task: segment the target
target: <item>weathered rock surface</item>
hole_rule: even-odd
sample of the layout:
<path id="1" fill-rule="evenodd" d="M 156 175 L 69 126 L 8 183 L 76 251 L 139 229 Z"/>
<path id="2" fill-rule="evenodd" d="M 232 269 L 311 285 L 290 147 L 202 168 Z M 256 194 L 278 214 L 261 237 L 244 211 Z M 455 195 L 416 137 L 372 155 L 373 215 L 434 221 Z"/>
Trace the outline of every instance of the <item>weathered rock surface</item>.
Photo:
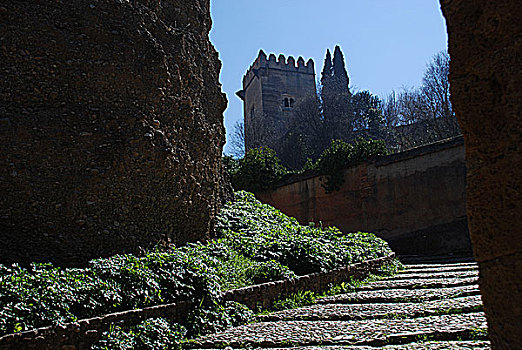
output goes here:
<path id="1" fill-rule="evenodd" d="M 223 112 L 227 103 L 217 80 L 221 65 L 208 37 L 211 25 L 208 0 L 120 1 L 116 0 L 33 2 L 14 0 L 0 4 L 0 100 L 0 194 L 1 262 L 53 260 L 58 263 L 77 264 L 93 257 L 135 251 L 167 242 L 181 243 L 207 238 L 213 226 L 213 219 L 223 197 L 225 185 L 222 174 L 221 154 L 224 141 Z"/>
<path id="2" fill-rule="evenodd" d="M 480 284 L 489 325 L 489 330 L 493 349 L 520 349 L 522 342 L 522 278 L 522 236 L 520 232 L 522 225 L 522 150 L 522 88 L 522 65 L 521 54 L 522 50 L 520 10 L 520 0 L 504 0 L 475 2 L 459 0 L 441 0 L 442 8 L 447 24 L 449 41 L 451 97 L 453 106 L 465 139 L 467 175 L 467 213 L 470 220 L 470 231 L 475 256 L 480 265 L 481 273 Z"/>

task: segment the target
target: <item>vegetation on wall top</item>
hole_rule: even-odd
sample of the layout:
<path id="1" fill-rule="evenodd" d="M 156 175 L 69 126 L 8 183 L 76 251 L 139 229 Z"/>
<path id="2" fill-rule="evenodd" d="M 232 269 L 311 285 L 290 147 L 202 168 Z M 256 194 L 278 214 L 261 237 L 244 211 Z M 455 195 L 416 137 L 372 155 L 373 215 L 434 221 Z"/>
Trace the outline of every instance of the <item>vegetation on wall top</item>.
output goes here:
<path id="1" fill-rule="evenodd" d="M 290 172 L 281 163 L 280 159 L 276 155 L 275 151 L 267 147 L 253 149 L 246 153 L 244 157 L 238 160 L 225 156 L 224 161 L 225 167 L 229 173 L 234 188 L 238 190 L 244 190 L 252 192 L 267 190 L 272 188 L 284 178 Z"/>
<path id="2" fill-rule="evenodd" d="M 357 165 L 372 158 L 388 154 L 384 141 L 380 140 L 370 140 L 358 139 L 351 144 L 338 140 L 332 141 L 331 145 L 321 155 L 313 167 L 321 174 L 326 176 L 324 183 L 322 185 L 327 193 L 337 190 L 339 190 L 344 180 L 344 175 L 343 170 L 351 166 Z"/>
<path id="3" fill-rule="evenodd" d="M 242 159 L 235 159 L 229 155 L 223 158 L 225 167 L 229 173 L 233 187 L 237 190 L 243 190 L 254 192 L 272 189 L 291 176 L 311 170 L 320 175 L 324 175 L 324 181 L 322 185 L 327 193 L 338 190 L 344 181 L 343 170 L 374 158 L 388 154 L 384 140 L 365 140 L 360 138 L 350 143 L 335 139 L 324 151 L 314 164 L 310 158 L 302 169 L 292 171 L 287 169 L 282 165 L 275 152 L 268 148 L 251 149 Z"/>

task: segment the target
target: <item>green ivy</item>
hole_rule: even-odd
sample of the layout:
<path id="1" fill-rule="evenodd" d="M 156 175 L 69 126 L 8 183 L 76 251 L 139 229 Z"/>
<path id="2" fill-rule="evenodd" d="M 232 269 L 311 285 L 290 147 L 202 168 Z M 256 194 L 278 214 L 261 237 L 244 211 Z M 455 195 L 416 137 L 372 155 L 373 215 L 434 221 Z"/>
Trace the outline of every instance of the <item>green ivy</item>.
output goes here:
<path id="1" fill-rule="evenodd" d="M 267 190 L 272 188 L 279 183 L 288 172 L 288 171 L 281 163 L 274 150 L 266 147 L 249 150 L 244 157 L 235 163 L 235 160 L 229 157 L 224 159 L 225 165 L 230 174 L 233 187 L 237 190 L 244 190 L 252 192 Z"/>
<path id="2" fill-rule="evenodd" d="M 322 185 L 327 193 L 339 190 L 344 181 L 344 169 L 357 165 L 370 159 L 378 156 L 382 156 L 388 154 L 384 141 L 380 140 L 370 140 L 358 139 L 351 144 L 340 140 L 333 140 L 330 146 L 321 155 L 315 164 L 314 167 L 319 173 L 326 176 L 326 178 Z"/>

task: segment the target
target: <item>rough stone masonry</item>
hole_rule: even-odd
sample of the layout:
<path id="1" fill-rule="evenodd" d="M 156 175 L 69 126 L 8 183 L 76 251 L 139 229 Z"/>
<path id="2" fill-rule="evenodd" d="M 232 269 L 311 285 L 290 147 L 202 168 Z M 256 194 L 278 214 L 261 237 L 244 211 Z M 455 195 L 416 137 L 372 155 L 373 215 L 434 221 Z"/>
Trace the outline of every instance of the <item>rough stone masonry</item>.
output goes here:
<path id="1" fill-rule="evenodd" d="M 522 149 L 522 88 L 521 54 L 522 50 L 520 10 L 520 1 L 506 0 L 475 2 L 460 0 L 441 0 L 442 9 L 447 22 L 449 42 L 451 95 L 454 109 L 464 136 L 466 151 L 467 177 L 467 211 L 474 254 L 480 268 L 480 286 L 488 323 L 492 349 L 522 349 L 522 237 L 521 233 L 522 223 Z"/>
<path id="2" fill-rule="evenodd" d="M 131 1 L 103 0 L 31 1 L 13 0 L 0 3 L 0 100 L 0 262 L 52 261 L 68 265 L 81 264 L 90 258 L 124 252 L 134 252 L 168 242 L 182 243 L 207 237 L 213 226 L 213 219 L 225 192 L 220 158 L 224 141 L 223 113 L 227 102 L 217 81 L 221 65 L 217 53 L 208 39 L 211 24 L 209 0 L 141 0 Z"/>

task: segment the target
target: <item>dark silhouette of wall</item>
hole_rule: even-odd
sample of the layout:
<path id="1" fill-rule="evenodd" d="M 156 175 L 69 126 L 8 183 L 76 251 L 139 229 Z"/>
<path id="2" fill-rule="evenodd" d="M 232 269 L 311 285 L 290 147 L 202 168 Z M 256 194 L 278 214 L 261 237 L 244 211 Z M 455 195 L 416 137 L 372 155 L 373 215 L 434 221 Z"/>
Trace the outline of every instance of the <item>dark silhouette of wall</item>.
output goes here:
<path id="1" fill-rule="evenodd" d="M 465 207 L 465 170 L 464 149 L 462 137 L 452 139 L 381 158 L 377 160 L 346 169 L 344 173 L 344 182 L 339 191 L 326 193 L 323 188 L 322 176 L 315 176 L 281 186 L 275 190 L 255 194 L 259 199 L 298 219 L 303 224 L 320 221 L 324 225 L 333 225 L 345 232 L 362 231 L 373 232 L 388 241 L 392 249 L 400 254 L 433 254 L 454 253 L 471 254 Z"/>
<path id="2" fill-rule="evenodd" d="M 451 98 L 465 140 L 467 173 L 467 212 L 470 219 L 470 230 L 474 253 L 480 268 L 479 281 L 488 322 L 492 349 L 522 349 L 522 155 L 521 151 L 522 139 L 522 22 L 520 18 L 520 2 L 515 0 L 481 1 L 441 0 L 442 9 L 447 22 L 449 39 Z"/>
<path id="3" fill-rule="evenodd" d="M 227 104 L 217 79 L 221 65 L 208 37 L 211 25 L 209 0 L 118 1 L 114 0 L 27 1 L 13 0 L 0 4 L 0 149 L 0 262 L 54 261 L 61 264 L 78 264 L 90 258 L 125 252 L 134 252 L 168 242 L 180 243 L 202 239 L 209 235 L 226 186 L 222 175 L 221 154 L 224 141 L 223 112 Z"/>

